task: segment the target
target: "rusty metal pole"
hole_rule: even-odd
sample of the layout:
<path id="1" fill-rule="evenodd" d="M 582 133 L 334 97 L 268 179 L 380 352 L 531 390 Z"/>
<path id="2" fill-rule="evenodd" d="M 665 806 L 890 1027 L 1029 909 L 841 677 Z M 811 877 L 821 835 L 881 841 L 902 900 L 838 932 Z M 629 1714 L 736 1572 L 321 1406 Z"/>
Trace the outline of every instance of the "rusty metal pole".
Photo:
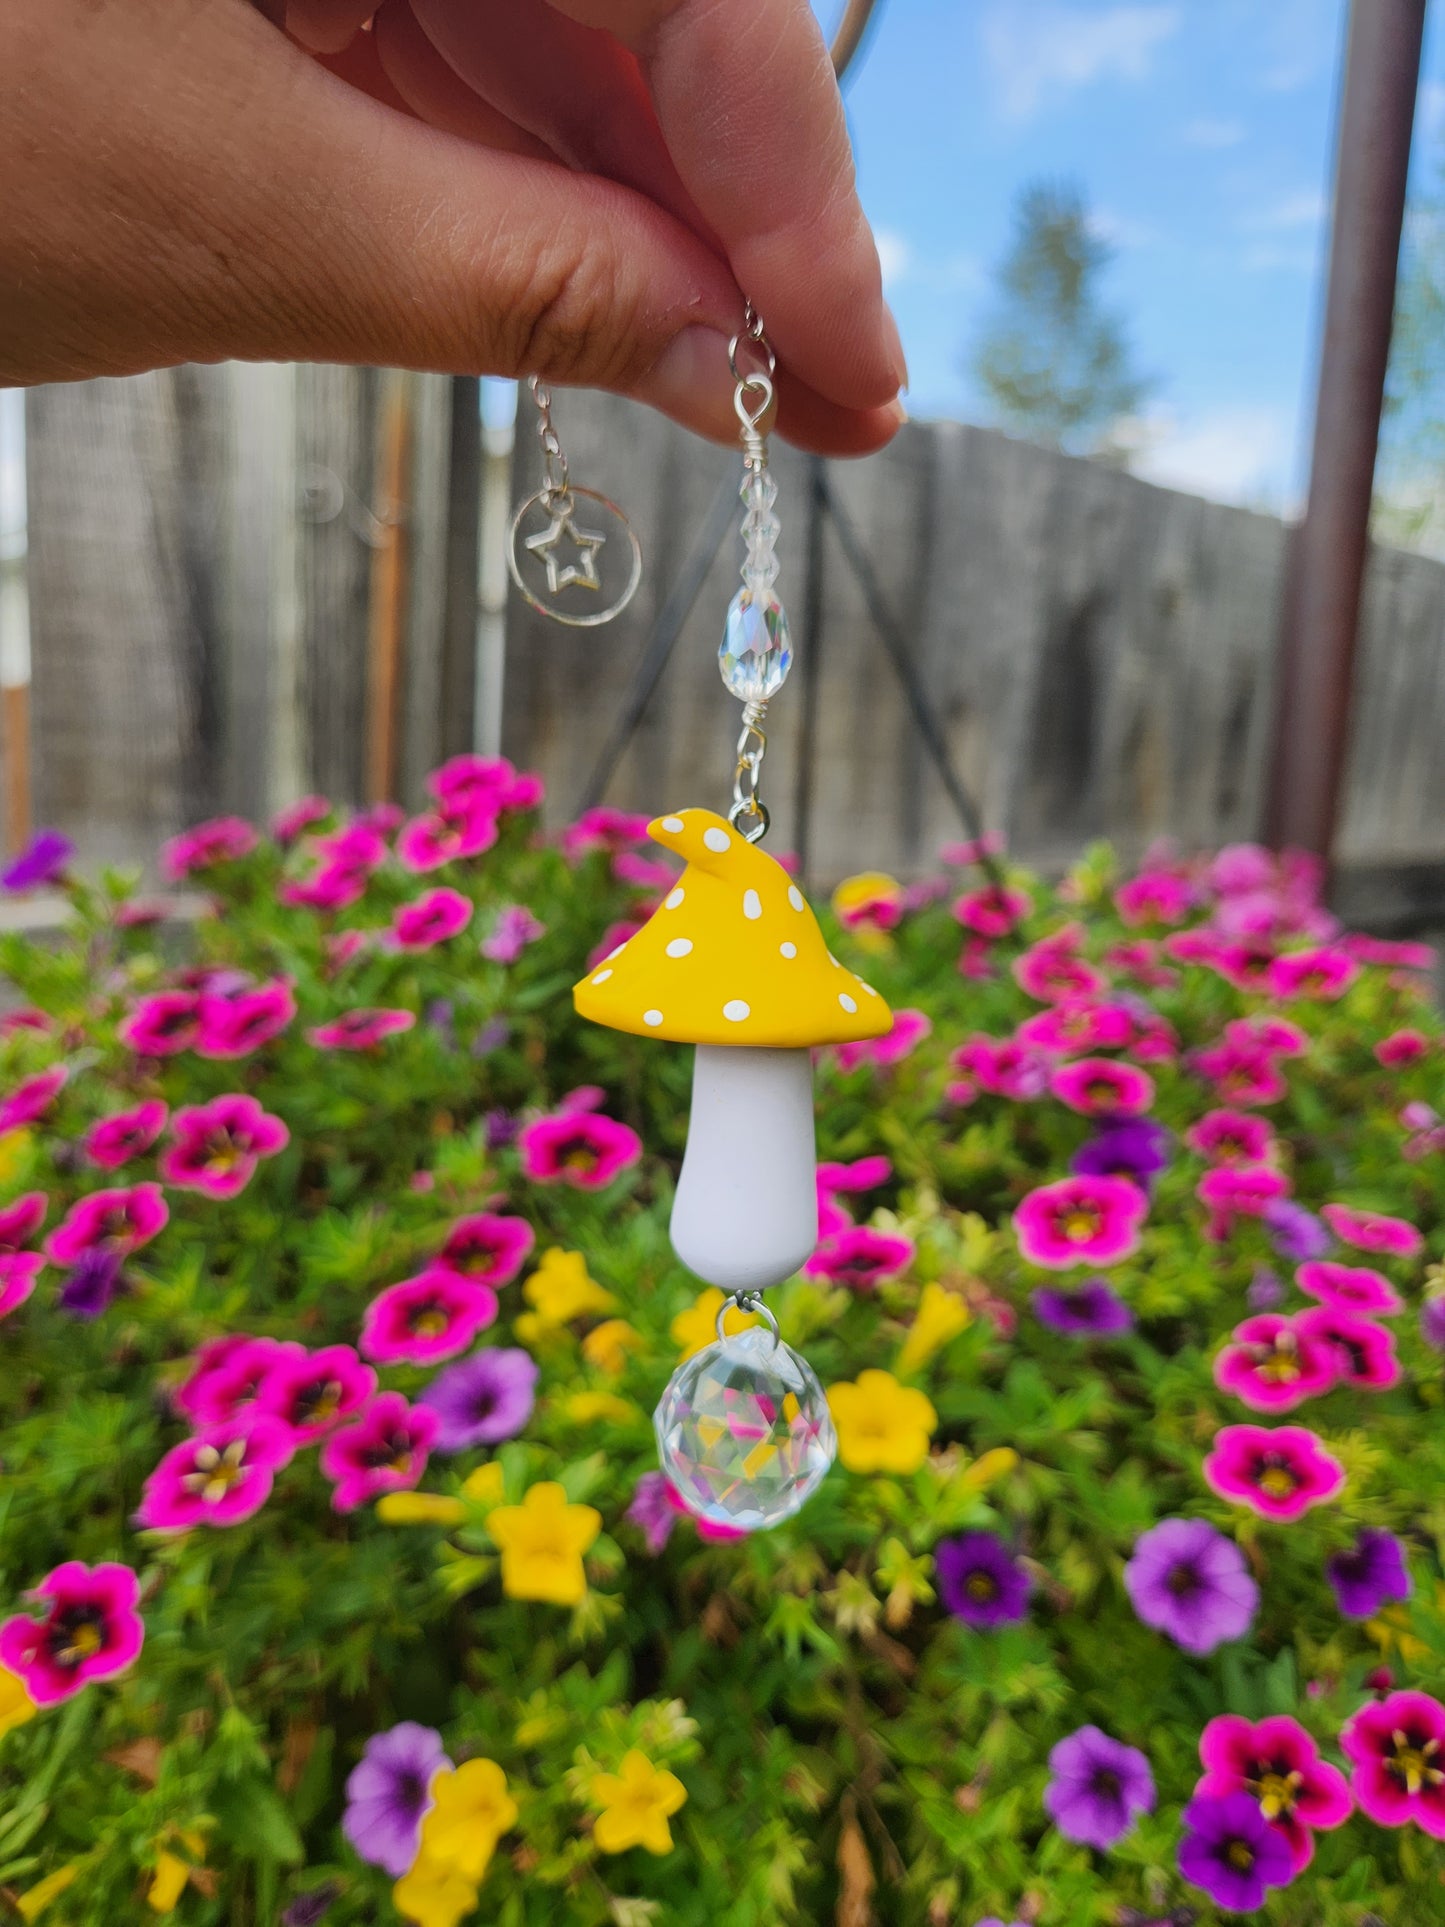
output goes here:
<path id="1" fill-rule="evenodd" d="M 1308 500 L 1305 515 L 1291 542 L 1281 616 L 1280 661 L 1267 831 L 1271 844 L 1300 846 L 1328 858 L 1336 828 L 1346 757 L 1353 671 L 1367 553 L 1372 489 L 1394 301 L 1426 0 L 1352 0 L 1338 122 L 1333 221 Z"/>

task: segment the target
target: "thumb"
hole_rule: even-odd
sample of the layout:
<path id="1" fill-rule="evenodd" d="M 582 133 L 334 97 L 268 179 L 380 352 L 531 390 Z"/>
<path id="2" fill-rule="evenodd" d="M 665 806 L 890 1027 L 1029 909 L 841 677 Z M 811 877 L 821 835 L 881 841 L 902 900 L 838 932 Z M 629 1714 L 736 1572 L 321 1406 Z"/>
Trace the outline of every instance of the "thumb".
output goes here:
<path id="1" fill-rule="evenodd" d="M 18 39 L 27 88 L 0 102 L 0 174 L 10 185 L 0 220 L 0 280 L 19 292 L 0 316 L 0 376 L 25 381 L 128 372 L 192 359 L 318 360 L 543 377 L 640 396 L 705 434 L 734 435 L 725 343 L 743 307 L 728 267 L 681 225 L 636 192 L 541 160 L 491 151 L 431 129 L 354 90 L 298 52 L 243 0 L 140 0 L 124 10 L 65 0 L 33 12 L 20 0 L 0 0 L 0 19 Z M 893 427 L 802 394 L 786 398 L 805 434 L 823 447 L 877 446 Z"/>

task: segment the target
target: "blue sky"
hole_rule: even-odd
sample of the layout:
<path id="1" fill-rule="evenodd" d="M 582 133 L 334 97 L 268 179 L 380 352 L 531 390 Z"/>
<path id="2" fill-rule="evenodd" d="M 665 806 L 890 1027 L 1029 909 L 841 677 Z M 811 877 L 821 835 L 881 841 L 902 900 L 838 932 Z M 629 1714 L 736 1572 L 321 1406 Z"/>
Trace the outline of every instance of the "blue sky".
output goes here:
<path id="1" fill-rule="evenodd" d="M 912 413 L 980 418 L 983 404 L 960 364 L 990 300 L 992 271 L 1009 243 L 1011 209 L 1020 184 L 1039 176 L 1077 181 L 1117 255 L 1107 274 L 1107 297 L 1127 321 L 1139 366 L 1158 380 L 1138 471 L 1216 498 L 1279 508 L 1297 497 L 1303 471 L 1330 182 L 1333 108 L 1345 6 L 1334 0 L 880 0 L 880 16 L 846 90 L 863 199 L 875 230 L 910 366 Z M 1428 36 L 1415 162 L 1438 150 L 1445 114 L 1445 30 Z M 835 0 L 815 0 L 826 27 L 836 18 Z"/>

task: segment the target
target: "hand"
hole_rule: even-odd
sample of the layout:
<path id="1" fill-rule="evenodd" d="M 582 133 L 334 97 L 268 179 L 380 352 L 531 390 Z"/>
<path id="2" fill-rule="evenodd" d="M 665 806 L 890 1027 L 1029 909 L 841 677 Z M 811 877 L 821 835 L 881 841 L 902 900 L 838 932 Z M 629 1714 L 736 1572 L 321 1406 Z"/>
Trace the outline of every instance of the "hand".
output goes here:
<path id="1" fill-rule="evenodd" d="M 0 0 L 0 382 L 63 380 L 229 357 L 384 364 L 595 385 L 646 400 L 704 435 L 736 438 L 725 339 L 741 325 L 743 287 L 760 310 L 779 358 L 779 432 L 823 453 L 862 453 L 884 444 L 901 420 L 902 353 L 882 295 L 877 255 L 855 194 L 843 119 L 826 54 L 805 0 L 383 0 L 128 0 Z"/>

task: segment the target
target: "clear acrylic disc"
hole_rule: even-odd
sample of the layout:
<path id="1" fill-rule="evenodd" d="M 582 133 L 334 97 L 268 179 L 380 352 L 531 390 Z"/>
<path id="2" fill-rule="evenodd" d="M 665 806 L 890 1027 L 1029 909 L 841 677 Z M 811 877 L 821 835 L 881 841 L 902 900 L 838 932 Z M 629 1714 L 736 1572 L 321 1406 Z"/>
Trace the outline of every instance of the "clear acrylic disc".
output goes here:
<path id="1" fill-rule="evenodd" d="M 539 490 L 525 499 L 514 513 L 509 533 L 508 564 L 513 581 L 529 605 L 548 618 L 574 628 L 600 626 L 618 616 L 631 600 L 641 579 L 641 544 L 623 512 L 613 501 L 594 490 L 571 485 L 565 491 Z"/>

